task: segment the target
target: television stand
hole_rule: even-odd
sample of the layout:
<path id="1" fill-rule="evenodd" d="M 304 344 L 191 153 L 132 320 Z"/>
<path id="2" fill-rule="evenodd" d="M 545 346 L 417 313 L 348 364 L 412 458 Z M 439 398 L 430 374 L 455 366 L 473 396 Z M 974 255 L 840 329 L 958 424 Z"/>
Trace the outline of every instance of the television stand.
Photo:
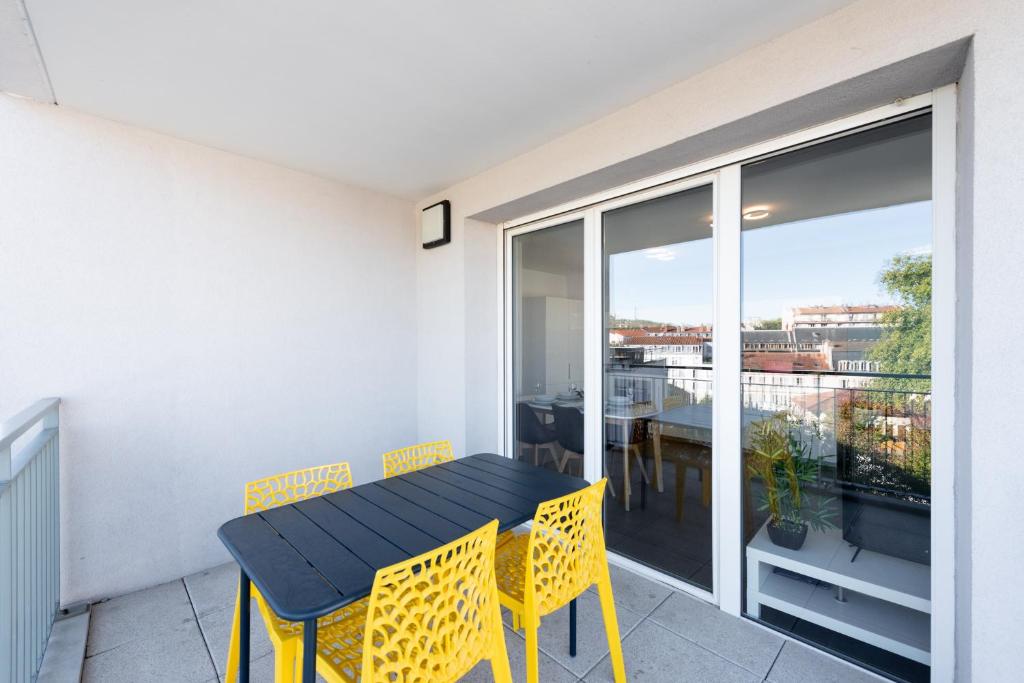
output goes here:
<path id="1" fill-rule="evenodd" d="M 803 548 L 794 551 L 777 546 L 770 541 L 765 524 L 747 547 L 747 615 L 760 620 L 762 607 L 766 606 L 926 665 L 930 665 L 930 566 L 851 546 L 842 539 L 841 530 L 819 531 L 809 529 Z M 776 567 L 819 580 L 831 586 L 816 585 L 774 572 Z"/>

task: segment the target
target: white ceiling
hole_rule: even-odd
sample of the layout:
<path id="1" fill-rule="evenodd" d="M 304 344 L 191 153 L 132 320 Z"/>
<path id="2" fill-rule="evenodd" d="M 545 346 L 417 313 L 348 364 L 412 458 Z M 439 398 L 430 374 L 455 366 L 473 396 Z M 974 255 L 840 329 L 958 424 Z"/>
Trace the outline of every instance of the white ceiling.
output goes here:
<path id="1" fill-rule="evenodd" d="M 770 3 L 759 0 L 649 0 L 637 3 L 609 0 L 376 0 L 357 2 L 336 0 L 24 0 L 58 104 L 345 182 L 411 198 L 420 198 L 517 155 L 847 4 L 850 0 L 805 0 Z"/>

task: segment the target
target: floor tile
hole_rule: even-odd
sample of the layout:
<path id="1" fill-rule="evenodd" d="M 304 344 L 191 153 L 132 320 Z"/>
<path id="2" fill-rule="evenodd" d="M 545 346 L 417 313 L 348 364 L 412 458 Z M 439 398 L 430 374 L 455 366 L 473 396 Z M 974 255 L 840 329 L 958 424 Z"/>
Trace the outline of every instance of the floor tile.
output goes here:
<path id="1" fill-rule="evenodd" d="M 762 678 L 767 674 L 784 642 L 782 638 L 737 617 L 732 616 L 705 602 L 677 593 L 664 602 L 651 614 L 650 619 L 670 630 L 743 667 Z"/>
<path id="2" fill-rule="evenodd" d="M 609 566 L 612 582 L 613 593 L 616 604 L 644 616 L 649 614 L 673 592 L 671 588 L 645 578 L 629 570 L 610 564 Z M 594 586 L 589 590 L 596 595 L 598 589 Z"/>
<path id="3" fill-rule="evenodd" d="M 599 600 L 596 594 L 585 592 L 577 599 L 577 657 L 569 656 L 569 610 L 568 606 L 542 618 L 538 636 L 538 641 L 540 649 L 577 676 L 582 676 L 594 666 L 609 650 Z M 638 624 L 642 616 L 617 604 L 616 609 L 620 638 L 626 634 Z"/>
<path id="4" fill-rule="evenodd" d="M 227 653 L 231 629 L 234 616 L 234 605 L 229 608 L 225 608 L 200 617 L 199 624 L 207 646 L 215 663 L 218 674 L 223 674 L 226 669 Z M 253 602 L 250 615 L 250 662 L 263 657 L 274 650 L 263 622 L 259 609 Z"/>
<path id="5" fill-rule="evenodd" d="M 196 614 L 200 617 L 229 606 L 233 608 L 237 594 L 239 579 L 239 572 L 238 567 L 235 563 L 231 562 L 204 571 L 184 577 L 184 582 Z"/>
<path id="6" fill-rule="evenodd" d="M 164 628 L 158 633 L 150 633 L 86 659 L 84 663 L 82 681 L 87 683 L 203 683 L 216 680 L 217 675 L 195 621 L 190 620 L 169 630 Z"/>
<path id="7" fill-rule="evenodd" d="M 526 681 L 525 651 L 525 643 L 524 639 L 506 627 L 506 644 L 513 681 Z M 579 679 L 541 650 L 538 657 L 539 679 L 545 683 L 574 683 Z M 490 662 L 481 662 L 460 680 L 464 683 L 490 683 L 493 679 Z"/>
<path id="8" fill-rule="evenodd" d="M 651 681 L 699 683 L 708 681 L 746 683 L 755 683 L 761 679 L 743 668 L 671 632 L 648 619 L 635 628 L 623 641 L 623 653 L 627 679 L 637 681 Z M 614 680 L 610 657 L 606 657 L 583 679 L 588 682 L 601 682 Z"/>
<path id="9" fill-rule="evenodd" d="M 143 637 L 149 638 L 175 629 L 186 623 L 194 623 L 194 615 L 190 601 L 181 580 L 171 582 L 116 598 L 93 606 L 86 655 L 90 656 L 118 647 Z"/>
<path id="10" fill-rule="evenodd" d="M 877 677 L 863 670 L 825 655 L 808 647 L 791 641 L 787 641 L 767 676 L 767 681 L 774 683 L 802 683 L 806 681 L 815 681 L 815 683 L 865 683 L 879 681 Z"/>

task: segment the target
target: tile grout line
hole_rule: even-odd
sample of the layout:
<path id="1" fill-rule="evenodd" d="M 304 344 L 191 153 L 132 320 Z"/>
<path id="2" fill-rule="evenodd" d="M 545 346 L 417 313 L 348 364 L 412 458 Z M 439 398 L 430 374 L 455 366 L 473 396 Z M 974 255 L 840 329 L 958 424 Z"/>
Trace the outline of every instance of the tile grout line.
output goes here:
<path id="1" fill-rule="evenodd" d="M 220 674 L 217 668 L 211 652 L 209 643 L 205 632 L 200 623 L 198 615 L 190 592 L 187 583 L 183 577 L 181 581 L 190 605 L 192 611 L 196 626 L 200 633 L 209 662 L 215 675 L 216 680 L 220 680 Z"/>
<path id="2" fill-rule="evenodd" d="M 628 636 L 642 625 L 646 621 L 648 621 L 650 614 L 653 614 L 654 610 L 661 606 L 672 595 L 670 594 L 665 598 L 653 609 L 646 615 L 641 617 L 635 624 L 624 633 L 620 632 L 620 648 L 622 643 Z M 610 658 L 610 650 L 606 653 L 578 679 L 583 680 L 592 673 L 603 663 L 605 659 Z M 621 605 L 616 606 L 625 609 L 629 609 Z M 616 610 L 616 618 L 618 621 L 618 614 Z M 625 661 L 625 654 L 623 651 L 623 658 Z"/>
<path id="3" fill-rule="evenodd" d="M 767 681 L 784 648 L 786 645 L 787 641 L 783 640 L 783 641 L 771 664 L 762 680 Z"/>

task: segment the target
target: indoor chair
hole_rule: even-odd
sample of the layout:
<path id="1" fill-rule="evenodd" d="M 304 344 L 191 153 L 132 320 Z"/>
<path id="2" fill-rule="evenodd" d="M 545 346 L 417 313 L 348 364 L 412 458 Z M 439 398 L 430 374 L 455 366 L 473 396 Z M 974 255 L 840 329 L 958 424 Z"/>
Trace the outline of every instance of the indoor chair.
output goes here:
<path id="1" fill-rule="evenodd" d="M 514 630 L 525 629 L 527 682 L 537 683 L 539 674 L 537 637 L 541 618 L 568 604 L 570 609 L 570 655 L 576 656 L 576 599 L 593 584 L 597 585 L 615 681 L 621 683 L 626 679 L 602 526 L 602 502 L 607 479 L 603 479 L 580 491 L 542 503 L 538 508 L 528 534 L 518 534 L 497 550 L 496 567 L 500 603 L 511 610 Z"/>
<path id="2" fill-rule="evenodd" d="M 553 460 L 558 462 L 554 447 L 557 442 L 557 435 L 554 429 L 550 426 L 541 422 L 533 408 L 525 402 L 518 402 L 516 409 L 516 441 L 528 447 L 532 446 L 534 465 L 539 467 L 540 463 L 539 450 L 544 449 L 549 451 Z"/>
<path id="3" fill-rule="evenodd" d="M 511 683 L 511 671 L 506 649 L 494 568 L 497 519 L 444 546 L 377 571 L 364 613 L 318 627 L 316 666 L 318 673 L 329 683 L 392 681 L 431 683 L 454 682 L 471 670 L 481 660 L 489 660 L 494 680 L 503 683 Z M 298 655 L 302 662 L 302 643 Z"/>
<path id="4" fill-rule="evenodd" d="M 577 408 L 570 406 L 561 406 L 556 404 L 552 407 L 555 420 L 555 430 L 558 443 L 563 448 L 563 458 L 556 463 L 559 471 L 564 473 L 570 459 L 580 461 L 580 476 L 582 476 L 582 463 L 584 448 L 584 421 L 582 412 Z"/>
<path id="5" fill-rule="evenodd" d="M 246 483 L 244 497 L 244 513 L 249 514 L 352 487 L 350 468 L 348 462 L 342 462 L 283 473 Z M 250 591 L 257 604 L 275 651 L 275 682 L 280 683 L 290 683 L 293 679 L 297 646 L 302 634 L 302 623 L 290 622 L 279 618 L 267 604 L 254 585 Z M 240 607 L 239 596 L 236 595 L 236 602 L 230 637 L 225 680 L 232 681 L 237 680 L 239 649 L 239 637 L 238 620 Z M 351 613 L 359 606 L 350 606 L 322 618 L 325 624 Z"/>
<path id="6" fill-rule="evenodd" d="M 448 439 L 434 442 L 427 442 L 391 451 L 383 454 L 384 477 L 388 478 L 415 471 L 440 463 L 454 460 L 452 445 Z"/>

